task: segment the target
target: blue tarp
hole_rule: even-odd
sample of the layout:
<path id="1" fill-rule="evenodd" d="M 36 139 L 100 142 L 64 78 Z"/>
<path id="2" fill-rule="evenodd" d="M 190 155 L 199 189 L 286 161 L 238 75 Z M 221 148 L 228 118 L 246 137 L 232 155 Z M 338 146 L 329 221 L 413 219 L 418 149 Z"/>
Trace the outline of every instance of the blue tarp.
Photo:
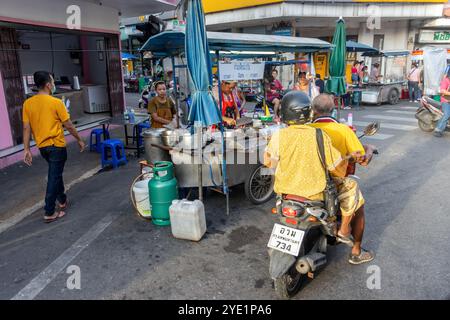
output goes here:
<path id="1" fill-rule="evenodd" d="M 347 52 L 362 52 L 379 53 L 379 50 L 370 46 L 360 43 L 351 40 L 347 40 L 346 43 Z"/>
<path id="2" fill-rule="evenodd" d="M 125 52 L 121 52 L 121 59 L 124 60 L 131 60 L 138 59 L 137 57 L 129 53 Z"/>

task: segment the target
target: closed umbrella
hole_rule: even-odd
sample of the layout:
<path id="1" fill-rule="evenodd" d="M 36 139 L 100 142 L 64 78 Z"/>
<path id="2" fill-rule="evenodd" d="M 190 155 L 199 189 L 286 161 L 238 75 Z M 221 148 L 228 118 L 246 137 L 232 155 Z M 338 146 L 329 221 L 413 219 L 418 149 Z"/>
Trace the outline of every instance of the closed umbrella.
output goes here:
<path id="1" fill-rule="evenodd" d="M 219 110 L 211 92 L 212 84 L 212 70 L 210 54 L 205 26 L 202 4 L 200 0 L 189 0 L 188 6 L 185 43 L 188 68 L 192 79 L 192 105 L 189 114 L 189 121 L 192 123 L 197 122 L 201 122 L 203 126 L 221 123 L 222 119 Z"/>
<path id="2" fill-rule="evenodd" d="M 188 69 L 192 80 L 192 103 L 188 118 L 190 123 L 201 123 L 202 127 L 222 123 L 222 117 L 211 91 L 212 87 L 212 69 L 205 23 L 204 13 L 201 0 L 188 0 L 188 5 L 186 23 L 186 32 L 185 45 Z M 226 167 L 225 160 L 223 160 L 223 187 L 227 197 L 227 206 L 228 204 L 228 192 L 226 178 Z M 199 166 L 199 197 L 202 201 L 202 180 L 201 163 Z M 222 142 L 224 145 L 223 134 L 223 127 L 222 130 Z"/>
<path id="3" fill-rule="evenodd" d="M 326 87 L 326 91 L 333 94 L 337 96 L 343 96 L 346 92 L 346 82 L 345 78 L 346 68 L 346 29 L 344 20 L 341 17 L 337 22 L 336 29 L 334 34 L 332 44 L 335 46 L 332 49 L 329 60 L 329 72 L 330 78 L 327 82 Z"/>

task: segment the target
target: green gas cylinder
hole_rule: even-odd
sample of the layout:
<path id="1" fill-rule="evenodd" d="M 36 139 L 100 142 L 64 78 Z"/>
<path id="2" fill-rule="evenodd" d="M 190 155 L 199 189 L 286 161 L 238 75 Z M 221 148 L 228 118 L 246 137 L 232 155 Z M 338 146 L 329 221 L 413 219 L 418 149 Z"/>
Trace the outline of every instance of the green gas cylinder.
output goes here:
<path id="1" fill-rule="evenodd" d="M 178 199 L 178 192 L 177 181 L 174 175 L 174 167 L 171 162 L 163 161 L 155 162 L 153 170 L 153 177 L 149 182 L 149 188 L 150 200 L 152 211 L 152 220 L 155 225 L 164 226 L 170 226 L 170 221 L 169 208 L 174 200 Z"/>

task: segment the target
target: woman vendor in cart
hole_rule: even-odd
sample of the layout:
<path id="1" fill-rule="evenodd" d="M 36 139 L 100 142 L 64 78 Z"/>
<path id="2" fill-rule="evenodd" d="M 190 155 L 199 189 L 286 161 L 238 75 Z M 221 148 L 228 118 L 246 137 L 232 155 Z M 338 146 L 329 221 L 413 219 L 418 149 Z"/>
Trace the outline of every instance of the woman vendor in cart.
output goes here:
<path id="1" fill-rule="evenodd" d="M 177 123 L 173 121 L 176 115 L 176 111 L 174 103 L 167 95 L 166 85 L 164 81 L 159 81 L 155 83 L 155 90 L 157 94 L 148 104 L 148 112 L 151 116 L 151 128 L 163 128 L 165 124 L 166 126 L 173 122 L 175 126 Z"/>
<path id="2" fill-rule="evenodd" d="M 237 121 L 240 117 L 239 110 L 232 91 L 232 83 L 227 81 L 222 81 L 221 87 L 222 95 L 222 118 L 224 123 L 226 127 L 231 128 L 235 127 Z M 214 88 L 213 93 L 216 100 L 219 105 L 219 92 L 218 88 Z"/>

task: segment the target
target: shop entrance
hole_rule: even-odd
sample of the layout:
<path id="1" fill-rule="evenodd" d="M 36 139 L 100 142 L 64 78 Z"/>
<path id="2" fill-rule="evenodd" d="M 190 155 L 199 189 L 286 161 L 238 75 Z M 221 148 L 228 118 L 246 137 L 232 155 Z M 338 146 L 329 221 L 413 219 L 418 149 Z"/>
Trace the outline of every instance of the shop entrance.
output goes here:
<path id="1" fill-rule="evenodd" d="M 66 33 L 52 30 L 33 30 L 24 28 L 16 29 L 19 48 L 18 52 L 26 99 L 35 94 L 37 90 L 34 85 L 33 76 L 34 72 L 42 70 L 51 72 L 54 76 L 57 90 L 54 96 L 64 101 L 74 124 L 79 127 L 95 123 L 112 115 L 112 111 L 108 77 L 108 63 L 109 53 L 107 47 L 110 39 L 102 35 Z"/>

